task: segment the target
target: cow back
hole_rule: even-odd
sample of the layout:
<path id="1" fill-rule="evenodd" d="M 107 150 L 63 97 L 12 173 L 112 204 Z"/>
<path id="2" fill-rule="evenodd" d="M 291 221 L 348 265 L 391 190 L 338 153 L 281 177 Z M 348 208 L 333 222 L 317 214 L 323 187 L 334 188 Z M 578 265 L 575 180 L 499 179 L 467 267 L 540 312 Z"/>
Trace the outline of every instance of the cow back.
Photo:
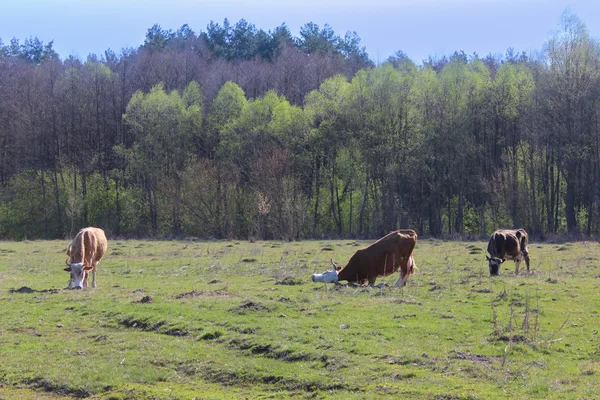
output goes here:
<path id="1" fill-rule="evenodd" d="M 523 230 L 498 230 L 491 235 L 488 245 L 488 252 L 492 258 L 499 258 L 503 259 L 508 254 L 515 257 L 521 250 L 523 243 L 527 244 L 527 233 Z"/>
<path id="2" fill-rule="evenodd" d="M 338 275 L 338 280 L 347 280 L 351 282 L 360 282 L 378 277 L 390 275 L 400 268 L 406 269 L 408 261 L 414 249 L 417 239 L 417 235 L 414 230 L 406 229 L 391 232 L 387 235 L 365 248 L 357 251 Z"/>
<path id="3" fill-rule="evenodd" d="M 108 246 L 106 237 L 103 230 L 98 228 L 88 227 L 80 230 L 67 249 L 67 254 L 69 257 L 69 263 L 82 263 L 87 266 L 94 265 L 102 258 L 106 251 Z"/>

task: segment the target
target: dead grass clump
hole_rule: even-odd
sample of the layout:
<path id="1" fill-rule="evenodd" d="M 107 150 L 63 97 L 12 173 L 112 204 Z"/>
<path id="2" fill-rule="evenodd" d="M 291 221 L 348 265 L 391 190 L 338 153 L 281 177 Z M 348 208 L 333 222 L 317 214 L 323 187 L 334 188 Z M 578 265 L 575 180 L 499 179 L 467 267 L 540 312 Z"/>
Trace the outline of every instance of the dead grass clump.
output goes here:
<path id="1" fill-rule="evenodd" d="M 251 301 L 247 301 L 245 302 L 239 306 L 230 309 L 230 311 L 235 312 L 256 311 L 263 311 L 267 310 L 267 307 L 259 303 L 258 303 Z"/>
<path id="2" fill-rule="evenodd" d="M 404 299 L 395 299 L 391 302 L 399 304 L 415 305 L 422 306 L 422 303 L 416 301 Z"/>
<path id="3" fill-rule="evenodd" d="M 288 276 L 275 282 L 275 284 L 280 285 L 287 285 L 291 286 L 296 285 L 301 285 L 305 283 L 303 279 Z"/>
<path id="4" fill-rule="evenodd" d="M 193 298 L 201 296 L 204 294 L 204 291 L 190 291 L 192 292 L 187 292 L 179 294 L 175 296 L 175 299 L 188 298 Z"/>
<path id="5" fill-rule="evenodd" d="M 462 352 L 460 351 L 452 350 L 448 353 L 450 353 L 449 358 L 451 359 L 466 360 L 482 363 L 491 363 L 493 360 L 493 358 L 481 355 Z"/>
<path id="6" fill-rule="evenodd" d="M 34 388 L 48 392 L 55 393 L 61 395 L 69 396 L 73 396 L 77 398 L 86 398 L 92 396 L 92 394 L 89 390 L 82 388 L 73 388 L 70 386 L 65 384 L 61 384 L 45 378 L 41 377 L 35 377 L 29 380 L 25 383 Z"/>
<path id="7" fill-rule="evenodd" d="M 473 289 L 472 292 L 477 293 L 493 293 L 493 290 L 492 290 L 488 288 L 483 288 L 485 289 Z"/>
<path id="8" fill-rule="evenodd" d="M 428 290 L 430 291 L 434 291 L 441 290 L 445 288 L 445 286 L 440 285 L 437 285 L 433 286 L 433 287 Z"/>

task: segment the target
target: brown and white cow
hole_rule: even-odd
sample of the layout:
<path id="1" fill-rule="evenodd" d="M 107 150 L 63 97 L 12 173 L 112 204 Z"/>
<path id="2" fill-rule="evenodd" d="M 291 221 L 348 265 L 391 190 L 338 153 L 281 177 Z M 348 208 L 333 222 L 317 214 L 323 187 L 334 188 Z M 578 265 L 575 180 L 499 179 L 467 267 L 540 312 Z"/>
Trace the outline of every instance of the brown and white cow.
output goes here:
<path id="1" fill-rule="evenodd" d="M 80 230 L 67 248 L 67 254 L 69 257 L 66 262 L 68 267 L 64 270 L 70 272 L 70 277 L 68 289 L 78 289 L 87 288 L 88 284 L 88 275 L 91 270 L 92 274 L 92 287 L 96 289 L 96 269 L 99 262 L 107 250 L 108 244 L 104 231 L 100 228 L 88 227 Z"/>
<path id="2" fill-rule="evenodd" d="M 495 276 L 499 274 L 500 264 L 507 260 L 514 260 L 516 264 L 515 274 L 519 274 L 519 266 L 522 259 L 525 259 L 527 270 L 529 273 L 530 264 L 530 260 L 527 247 L 528 243 L 528 233 L 523 229 L 517 229 L 513 230 L 507 229 L 505 230 L 497 230 L 490 237 L 487 250 L 489 256 L 485 256 L 489 263 L 490 276 Z"/>
<path id="3" fill-rule="evenodd" d="M 400 269 L 400 277 L 394 287 L 404 286 L 408 278 L 416 267 L 413 256 L 413 251 L 417 241 L 417 235 L 415 231 L 410 229 L 403 229 L 391 232 L 366 248 L 358 250 L 351 258 L 346 266 L 342 268 L 332 261 L 334 269 L 320 274 L 315 274 L 311 276 L 314 282 L 337 283 L 341 281 L 347 281 L 353 283 L 374 285 L 376 278 L 390 275 Z"/>

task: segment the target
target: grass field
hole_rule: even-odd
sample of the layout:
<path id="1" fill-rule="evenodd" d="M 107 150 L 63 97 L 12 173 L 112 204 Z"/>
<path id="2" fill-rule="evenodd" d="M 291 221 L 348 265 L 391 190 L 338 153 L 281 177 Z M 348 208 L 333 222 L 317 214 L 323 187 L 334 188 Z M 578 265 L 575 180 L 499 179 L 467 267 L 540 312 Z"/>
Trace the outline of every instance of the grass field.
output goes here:
<path id="1" fill-rule="evenodd" d="M 0 399 L 54 399 L 71 397 L 113 399 L 154 399 L 321 398 L 344 399 L 388 398 L 401 399 L 597 399 L 600 395 L 600 244 L 595 242 L 529 244 L 533 273 L 514 276 L 514 262 L 505 262 L 498 278 L 489 279 L 484 250 L 486 243 L 419 240 L 414 255 L 419 270 L 404 289 L 337 286 L 311 283 L 311 274 L 329 269 L 329 258 L 343 265 L 356 250 L 370 242 L 342 241 L 269 242 L 206 241 L 112 241 L 97 274 L 98 288 L 78 291 L 65 290 L 69 275 L 63 271 L 67 241 L 0 242 Z M 395 284 L 397 274 L 377 281 Z"/>

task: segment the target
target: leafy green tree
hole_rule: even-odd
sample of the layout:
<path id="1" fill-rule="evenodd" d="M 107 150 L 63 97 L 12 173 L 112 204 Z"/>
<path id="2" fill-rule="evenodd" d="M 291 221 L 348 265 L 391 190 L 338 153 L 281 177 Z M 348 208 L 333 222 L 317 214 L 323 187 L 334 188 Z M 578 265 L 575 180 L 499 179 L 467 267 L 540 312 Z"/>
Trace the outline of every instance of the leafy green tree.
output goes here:
<path id="1" fill-rule="evenodd" d="M 506 62 L 499 67 L 493 80 L 491 88 L 491 98 L 492 116 L 494 123 L 492 139 L 486 143 L 486 153 L 491 155 L 488 160 L 484 160 L 486 178 L 490 180 L 497 171 L 503 170 L 507 172 L 507 181 L 511 187 L 506 194 L 513 226 L 523 226 L 528 219 L 524 212 L 530 208 L 522 206 L 527 203 L 528 196 L 521 186 L 525 183 L 519 181 L 526 164 L 521 156 L 522 144 L 526 142 L 520 117 L 530 102 L 531 94 L 534 88 L 533 78 L 528 68 L 522 64 L 515 64 Z M 504 163 L 504 159 L 508 159 L 508 164 Z"/>
<path id="2" fill-rule="evenodd" d="M 181 193 L 178 173 L 183 170 L 190 156 L 189 152 L 195 136 L 200 134 L 202 115 L 202 104 L 198 103 L 201 98 L 198 84 L 192 81 L 186 89 L 182 98 L 176 90 L 167 95 L 162 85 L 157 85 L 148 93 L 136 92 L 127 105 L 127 111 L 123 118 L 135 136 L 134 145 L 126 149 L 122 147 L 118 149 L 127 159 L 131 175 L 144 187 L 152 231 L 156 234 L 159 228 L 159 190 L 162 186 L 172 198 L 172 233 L 179 235 L 181 227 L 180 210 L 179 206 Z"/>
<path id="3" fill-rule="evenodd" d="M 313 224 L 313 233 L 316 233 L 321 222 L 322 181 L 327 182 L 327 193 L 329 197 L 326 208 L 331 221 L 335 223 L 335 230 L 340 236 L 344 228 L 341 215 L 337 168 L 337 153 L 344 145 L 349 138 L 347 125 L 348 121 L 347 110 L 349 106 L 349 101 L 351 85 L 343 75 L 337 75 L 324 81 L 318 89 L 311 92 L 306 96 L 305 109 L 315 126 L 308 139 L 308 143 L 313 154 L 313 195 L 314 201 Z"/>
<path id="4" fill-rule="evenodd" d="M 586 190 L 588 180 L 583 178 L 582 169 L 587 169 L 593 163 L 591 155 L 592 132 L 598 132 L 593 123 L 597 115 L 597 94 L 595 89 L 598 84 L 598 70 L 599 48 L 598 42 L 591 39 L 585 25 L 574 15 L 566 11 L 561 18 L 560 28 L 546 44 L 544 49 L 548 68 L 548 79 L 545 96 L 545 109 L 548 135 L 547 139 L 559 170 L 556 175 L 556 188 L 560 185 L 560 177 L 564 178 L 566 185 L 564 199 L 567 230 L 571 235 L 579 232 L 577 209 L 585 204 L 590 207 L 597 202 L 595 195 Z"/>

